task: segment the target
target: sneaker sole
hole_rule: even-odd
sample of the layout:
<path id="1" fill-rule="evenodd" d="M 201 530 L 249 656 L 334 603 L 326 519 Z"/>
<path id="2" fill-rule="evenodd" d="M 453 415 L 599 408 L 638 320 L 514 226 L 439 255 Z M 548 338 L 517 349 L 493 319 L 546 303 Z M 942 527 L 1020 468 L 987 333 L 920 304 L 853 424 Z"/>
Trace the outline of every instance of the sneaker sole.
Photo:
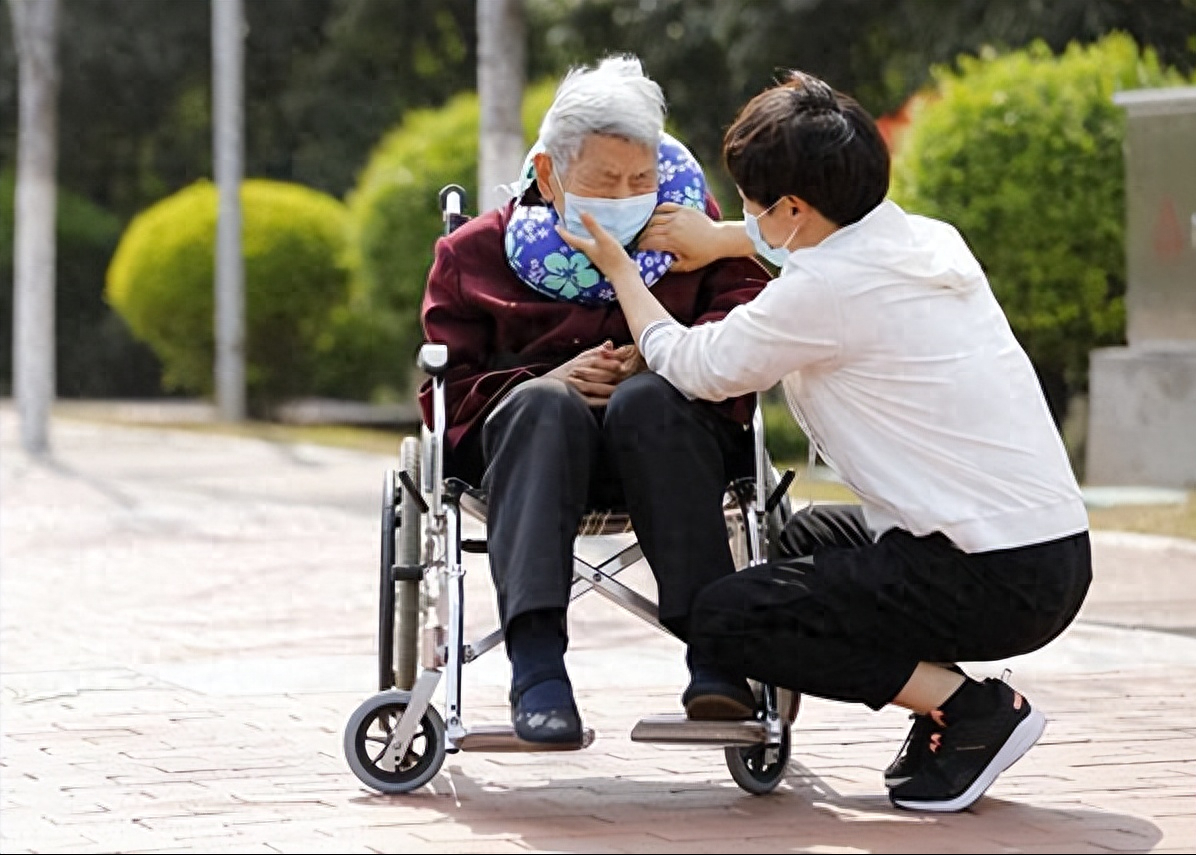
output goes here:
<path id="1" fill-rule="evenodd" d="M 976 779 L 961 795 L 950 800 L 922 801 L 894 798 L 892 803 L 905 809 L 942 812 L 953 812 L 966 809 L 976 802 L 1000 775 L 1022 757 L 1038 741 L 1045 729 L 1046 718 L 1038 709 L 1031 709 L 1029 715 L 1021 722 L 1002 747 Z"/>
<path id="2" fill-rule="evenodd" d="M 533 752 L 576 751 L 586 748 L 587 744 L 584 739 L 578 739 L 574 741 L 560 742 L 537 741 L 529 740 L 516 736 L 516 742 L 524 751 Z"/>
<path id="3" fill-rule="evenodd" d="M 754 710 L 735 700 L 724 695 L 712 695 L 699 695 L 688 701 L 685 705 L 687 718 L 691 720 L 716 721 L 740 721 L 754 718 Z"/>

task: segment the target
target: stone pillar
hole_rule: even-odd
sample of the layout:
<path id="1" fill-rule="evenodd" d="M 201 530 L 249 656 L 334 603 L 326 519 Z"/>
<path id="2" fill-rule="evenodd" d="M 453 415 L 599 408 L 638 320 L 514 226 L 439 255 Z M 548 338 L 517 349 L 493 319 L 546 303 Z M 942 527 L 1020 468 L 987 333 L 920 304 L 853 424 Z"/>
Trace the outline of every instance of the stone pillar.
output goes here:
<path id="1" fill-rule="evenodd" d="M 1127 346 L 1094 350 L 1090 358 L 1089 425 L 1087 439 L 1086 481 L 1090 484 L 1196 487 L 1196 86 L 1118 92 L 1113 100 L 1127 110 L 1126 156 Z"/>

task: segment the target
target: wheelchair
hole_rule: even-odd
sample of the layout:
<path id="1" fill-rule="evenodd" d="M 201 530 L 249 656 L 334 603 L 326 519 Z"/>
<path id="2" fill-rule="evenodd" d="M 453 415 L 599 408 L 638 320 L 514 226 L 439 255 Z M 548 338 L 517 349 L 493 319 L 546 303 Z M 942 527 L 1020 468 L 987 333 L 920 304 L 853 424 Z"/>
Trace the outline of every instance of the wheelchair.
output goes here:
<path id="1" fill-rule="evenodd" d="M 472 641 L 464 636 L 466 554 L 485 554 L 486 540 L 462 537 L 466 516 L 485 527 L 487 506 L 484 492 L 444 473 L 446 345 L 424 344 L 417 365 L 432 380 L 433 423 L 421 425 L 420 437 L 406 437 L 400 443 L 397 467 L 385 471 L 382 490 L 378 648 L 378 692 L 360 704 L 347 721 L 342 742 L 349 767 L 363 784 L 382 794 L 400 794 L 420 789 L 437 775 L 448 753 L 463 751 L 557 751 L 558 747 L 522 742 L 510 722 L 467 724 L 462 706 L 464 667 L 502 643 L 501 628 Z M 645 716 L 629 734 L 632 742 L 709 745 L 722 748 L 732 780 L 750 794 L 773 792 L 784 776 L 790 754 L 790 727 L 797 717 L 800 695 L 768 685 L 752 684 L 759 704 L 753 719 L 742 721 L 690 721 L 683 713 Z M 723 500 L 727 534 L 737 569 L 774 557 L 776 539 L 790 510 L 786 493 L 795 473 L 780 475 L 770 462 L 764 443 L 763 419 L 758 400 L 753 419 L 755 475 L 729 484 Z M 635 540 L 597 563 L 575 555 L 570 601 L 594 592 L 662 631 L 655 603 L 617 577 L 644 557 Z M 628 515 L 618 510 L 593 509 L 585 514 L 577 534 L 578 539 L 634 534 Z M 451 184 L 439 193 L 446 234 L 468 219 L 463 213 L 464 189 Z M 444 682 L 443 715 L 432 702 L 442 678 Z M 590 746 L 594 731 L 586 727 L 581 748 Z"/>

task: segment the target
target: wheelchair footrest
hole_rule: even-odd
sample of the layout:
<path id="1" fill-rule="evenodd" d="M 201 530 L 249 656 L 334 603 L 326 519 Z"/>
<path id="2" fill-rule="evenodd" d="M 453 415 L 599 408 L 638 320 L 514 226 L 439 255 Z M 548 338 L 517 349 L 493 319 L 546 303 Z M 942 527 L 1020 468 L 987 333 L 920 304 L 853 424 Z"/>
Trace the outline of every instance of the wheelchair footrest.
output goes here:
<path id="1" fill-rule="evenodd" d="M 687 744 L 756 745 L 767 741 L 767 728 L 764 722 L 754 720 L 746 721 L 706 721 L 690 720 L 683 714 L 663 714 L 643 718 L 635 725 L 629 737 L 633 742 Z"/>
<path id="2" fill-rule="evenodd" d="M 561 746 L 544 743 L 534 743 L 521 740 L 516 734 L 511 723 L 488 723 L 471 726 L 464 735 L 455 740 L 456 748 L 461 751 L 510 752 L 541 752 L 585 749 L 592 744 L 595 734 L 591 728 L 583 728 L 582 741 L 581 745 L 569 745 Z"/>

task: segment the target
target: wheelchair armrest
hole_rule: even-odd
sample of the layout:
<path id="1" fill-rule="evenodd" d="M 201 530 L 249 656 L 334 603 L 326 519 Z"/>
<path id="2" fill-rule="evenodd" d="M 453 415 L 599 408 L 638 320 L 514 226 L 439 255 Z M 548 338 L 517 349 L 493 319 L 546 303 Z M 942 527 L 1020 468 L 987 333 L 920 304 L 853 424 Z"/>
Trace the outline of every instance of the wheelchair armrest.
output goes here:
<path id="1" fill-rule="evenodd" d="M 448 353 L 447 344 L 429 343 L 421 346 L 417 363 L 420 370 L 432 377 L 440 377 L 447 371 Z"/>
<path id="2" fill-rule="evenodd" d="M 791 469 L 787 469 L 767 499 L 765 509 L 766 513 L 771 514 L 784 499 L 787 495 L 788 489 L 795 478 L 795 472 Z"/>

